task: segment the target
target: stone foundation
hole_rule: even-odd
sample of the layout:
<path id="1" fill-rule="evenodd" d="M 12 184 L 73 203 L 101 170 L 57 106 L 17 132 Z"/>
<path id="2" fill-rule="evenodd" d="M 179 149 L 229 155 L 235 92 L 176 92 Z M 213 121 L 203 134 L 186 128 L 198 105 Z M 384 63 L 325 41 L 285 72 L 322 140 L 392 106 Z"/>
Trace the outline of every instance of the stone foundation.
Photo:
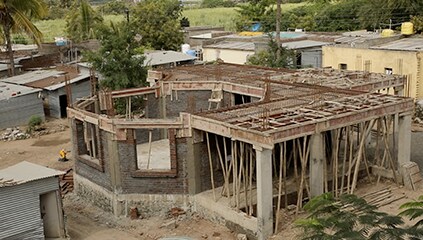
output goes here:
<path id="1" fill-rule="evenodd" d="M 91 182 L 82 176 L 75 174 L 74 177 L 75 192 L 80 197 L 107 211 L 112 212 L 116 217 L 123 216 L 128 217 L 130 213 L 131 208 L 136 207 L 140 216 L 148 218 L 154 216 L 166 216 L 171 208 L 176 207 L 189 211 L 193 211 L 193 198 L 187 195 L 165 194 L 120 194 L 109 191 Z"/>

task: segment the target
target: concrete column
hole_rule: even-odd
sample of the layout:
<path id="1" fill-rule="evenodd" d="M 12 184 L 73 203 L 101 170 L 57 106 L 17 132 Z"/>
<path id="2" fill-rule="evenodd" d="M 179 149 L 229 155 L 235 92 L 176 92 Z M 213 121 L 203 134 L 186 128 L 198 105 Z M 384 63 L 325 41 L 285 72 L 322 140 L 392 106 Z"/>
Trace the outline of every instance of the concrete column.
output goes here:
<path id="1" fill-rule="evenodd" d="M 398 141 L 397 154 L 398 163 L 400 167 L 410 162 L 411 140 L 411 118 L 412 120 L 411 114 L 403 116 L 399 116 L 398 123 Z"/>
<path id="2" fill-rule="evenodd" d="M 201 192 L 202 188 L 201 181 L 201 159 L 203 155 L 202 151 L 201 151 L 204 144 L 205 143 L 197 139 L 196 140 L 196 135 L 202 134 L 198 131 L 193 129 L 193 135 L 191 138 L 187 138 L 187 152 L 186 159 L 187 167 L 188 189 L 188 193 L 193 195 Z"/>
<path id="3" fill-rule="evenodd" d="M 317 133 L 311 136 L 310 145 L 310 179 L 309 177 L 310 185 L 310 189 L 311 197 L 317 196 L 324 193 L 324 166 L 325 162 L 324 141 L 324 133 Z"/>
<path id="4" fill-rule="evenodd" d="M 273 196 L 272 189 L 272 162 L 271 158 L 272 154 L 272 150 L 262 148 L 258 146 L 253 146 L 256 151 L 257 179 L 257 220 L 258 226 L 257 230 L 258 236 L 258 240 L 266 240 L 273 232 L 273 209 L 272 200 Z"/>

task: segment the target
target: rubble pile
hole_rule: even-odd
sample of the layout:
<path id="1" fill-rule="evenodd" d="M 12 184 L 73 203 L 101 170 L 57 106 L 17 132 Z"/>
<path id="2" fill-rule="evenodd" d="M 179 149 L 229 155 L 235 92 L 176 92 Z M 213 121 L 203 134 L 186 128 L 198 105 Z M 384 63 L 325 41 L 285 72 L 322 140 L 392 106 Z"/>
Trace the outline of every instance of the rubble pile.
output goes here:
<path id="1" fill-rule="evenodd" d="M 12 141 L 17 140 L 26 139 L 30 137 L 30 135 L 20 130 L 19 127 L 15 127 L 17 128 L 7 128 L 0 137 L 0 140 L 7 141 Z"/>
<path id="2" fill-rule="evenodd" d="M 415 106 L 413 120 L 413 122 L 419 124 L 423 124 L 423 102 L 421 101 L 420 101 L 416 103 Z"/>

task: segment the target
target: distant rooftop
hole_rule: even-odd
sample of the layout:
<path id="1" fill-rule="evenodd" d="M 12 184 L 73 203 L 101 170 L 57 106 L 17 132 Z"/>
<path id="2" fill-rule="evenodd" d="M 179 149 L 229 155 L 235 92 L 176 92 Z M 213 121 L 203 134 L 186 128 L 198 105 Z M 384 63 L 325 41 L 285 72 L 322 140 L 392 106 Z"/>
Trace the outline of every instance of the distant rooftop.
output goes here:
<path id="1" fill-rule="evenodd" d="M 300 49 L 316 47 L 320 47 L 325 45 L 329 45 L 331 43 L 318 41 L 310 40 L 302 40 L 300 41 L 294 41 L 282 43 L 282 47 L 284 47 L 290 49 Z"/>
<path id="2" fill-rule="evenodd" d="M 152 66 L 156 66 L 160 65 L 173 63 L 178 62 L 192 61 L 196 59 L 196 57 L 180 52 L 172 51 L 171 51 L 155 51 L 151 52 L 148 52 L 143 55 L 146 57 L 145 62 L 144 60 L 145 65 Z"/>
<path id="3" fill-rule="evenodd" d="M 223 42 L 218 42 L 218 43 L 205 46 L 203 47 L 206 48 L 227 49 L 239 50 L 246 51 L 254 51 L 255 49 L 255 47 L 254 42 L 250 42 L 234 41 L 221 41 Z"/>
<path id="4" fill-rule="evenodd" d="M 35 88 L 18 85 L 0 81 L 0 100 L 7 100 L 11 98 L 18 97 L 24 95 L 42 91 L 41 89 L 37 89 Z"/>
<path id="5" fill-rule="evenodd" d="M 60 175 L 65 174 L 65 172 L 60 171 L 42 166 L 32 163 L 24 161 L 17 164 L 7 168 L 0 170 L 0 187 L 4 187 L 16 185 L 37 180 L 43 179 Z"/>
<path id="6" fill-rule="evenodd" d="M 404 51 L 423 51 L 423 38 L 405 38 L 403 39 L 391 42 L 377 46 L 371 47 L 371 49 L 395 50 Z"/>
<path id="7" fill-rule="evenodd" d="M 66 72 L 54 69 L 49 70 L 41 70 L 33 71 L 0 80 L 0 82 L 4 82 L 22 85 L 32 87 L 38 88 L 42 88 L 50 91 L 58 89 L 65 86 L 65 78 Z M 69 82 L 74 83 L 80 81 L 89 77 L 89 71 L 82 71 L 79 73 L 73 73 L 69 74 Z"/>

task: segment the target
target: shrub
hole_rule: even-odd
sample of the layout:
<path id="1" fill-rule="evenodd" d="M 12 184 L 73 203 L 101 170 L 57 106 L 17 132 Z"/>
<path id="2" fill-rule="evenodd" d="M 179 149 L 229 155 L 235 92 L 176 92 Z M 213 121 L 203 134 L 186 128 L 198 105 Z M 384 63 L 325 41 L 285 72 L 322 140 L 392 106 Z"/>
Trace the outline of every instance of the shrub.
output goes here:
<path id="1" fill-rule="evenodd" d="M 32 115 L 34 116 L 31 116 L 28 122 L 28 131 L 32 131 L 36 129 L 36 127 L 40 126 L 42 122 L 42 118 L 41 117 L 37 115 Z"/>

